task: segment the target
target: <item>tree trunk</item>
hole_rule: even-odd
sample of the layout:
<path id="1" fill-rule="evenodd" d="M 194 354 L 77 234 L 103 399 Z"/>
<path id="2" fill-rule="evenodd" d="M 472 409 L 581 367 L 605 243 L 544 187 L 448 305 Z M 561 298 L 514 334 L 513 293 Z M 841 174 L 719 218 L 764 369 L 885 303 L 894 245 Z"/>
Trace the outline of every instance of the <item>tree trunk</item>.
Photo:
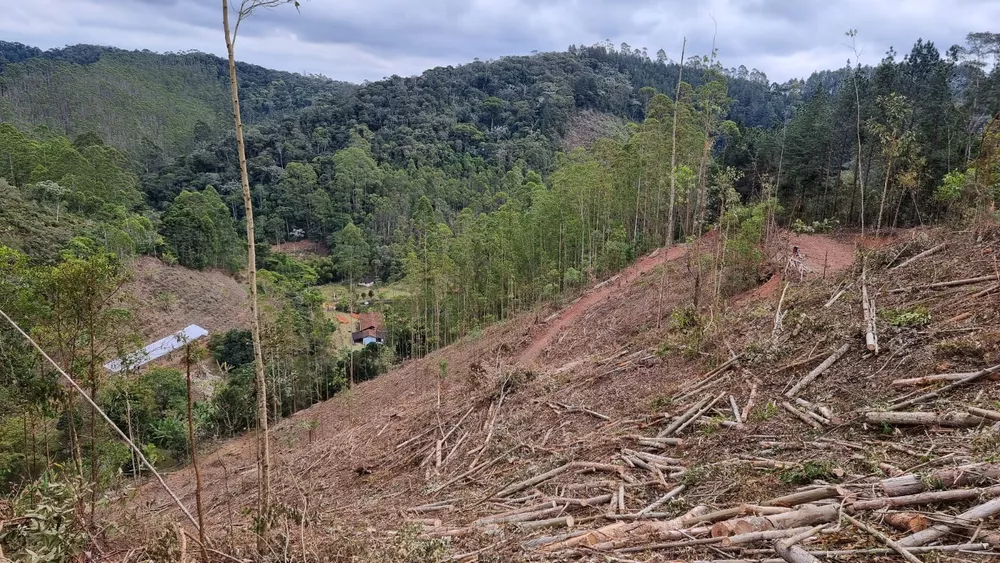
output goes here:
<path id="1" fill-rule="evenodd" d="M 673 242 L 675 222 L 676 178 L 675 170 L 676 164 L 677 147 L 676 145 L 678 117 L 680 105 L 680 96 L 686 44 L 686 37 L 682 44 L 682 51 L 679 66 L 679 72 L 674 102 L 674 109 L 672 129 L 671 164 L 668 209 L 668 218 L 667 231 L 665 246 L 670 246 Z"/>
<path id="2" fill-rule="evenodd" d="M 199 527 L 198 532 L 204 561 L 208 563 L 209 559 L 207 548 L 202 502 L 202 485 L 197 458 L 194 427 L 191 368 L 191 353 L 190 344 L 186 344 L 185 351 L 188 430 L 189 447 L 192 464 L 195 476 L 195 490 L 196 508 Z"/>
<path id="3" fill-rule="evenodd" d="M 255 382 L 257 393 L 259 482 L 258 487 L 258 516 L 260 520 L 260 531 L 259 548 L 265 546 L 270 500 L 270 471 L 269 454 L 267 392 L 262 355 L 258 303 L 257 278 L 255 258 L 255 238 L 252 197 L 249 182 L 241 117 L 233 40 L 230 32 L 228 0 L 222 0 L 224 31 L 229 63 L 229 74 L 242 189 L 246 216 L 246 230 L 248 243 L 247 273 L 250 295 L 251 322 L 255 367 Z"/>

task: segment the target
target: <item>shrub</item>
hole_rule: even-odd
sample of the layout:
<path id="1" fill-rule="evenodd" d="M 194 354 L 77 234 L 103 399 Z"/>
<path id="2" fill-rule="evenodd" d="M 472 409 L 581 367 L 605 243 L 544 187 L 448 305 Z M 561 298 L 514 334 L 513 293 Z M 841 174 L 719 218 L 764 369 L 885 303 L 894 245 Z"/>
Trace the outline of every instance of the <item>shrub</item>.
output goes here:
<path id="1" fill-rule="evenodd" d="M 87 492 L 81 483 L 61 480 L 48 473 L 26 487 L 12 501 L 14 521 L 0 529 L 0 545 L 4 546 L 4 555 L 14 561 L 35 563 L 77 560 L 89 539 L 75 510 L 77 502 L 84 498 Z M 22 524 L 16 521 L 22 518 L 26 519 Z"/>
<path id="2" fill-rule="evenodd" d="M 214 359 L 220 364 L 225 364 L 231 367 L 235 367 L 252 363 L 254 358 L 252 334 L 250 330 L 244 329 L 232 329 L 221 335 L 215 334 L 210 337 L 208 347 Z"/>

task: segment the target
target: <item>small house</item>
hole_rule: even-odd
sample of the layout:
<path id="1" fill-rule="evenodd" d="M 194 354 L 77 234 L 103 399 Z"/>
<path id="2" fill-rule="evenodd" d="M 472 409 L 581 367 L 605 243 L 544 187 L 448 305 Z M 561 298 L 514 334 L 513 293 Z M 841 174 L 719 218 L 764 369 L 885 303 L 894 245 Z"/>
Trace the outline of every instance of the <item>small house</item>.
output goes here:
<path id="1" fill-rule="evenodd" d="M 383 326 L 384 322 L 381 314 L 377 312 L 367 312 L 358 315 L 357 331 L 352 332 L 352 344 L 366 346 L 373 343 L 378 344 L 384 344 L 386 339 L 386 332 Z"/>

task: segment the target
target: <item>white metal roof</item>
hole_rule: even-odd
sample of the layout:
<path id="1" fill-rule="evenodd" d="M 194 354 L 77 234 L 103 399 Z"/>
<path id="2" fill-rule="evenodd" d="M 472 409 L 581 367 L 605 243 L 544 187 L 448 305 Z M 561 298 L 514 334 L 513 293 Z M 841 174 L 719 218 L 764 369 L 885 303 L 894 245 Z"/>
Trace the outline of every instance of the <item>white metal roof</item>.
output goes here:
<path id="1" fill-rule="evenodd" d="M 120 372 L 127 368 L 132 369 L 139 367 L 156 359 L 164 356 L 175 350 L 182 348 L 187 343 L 192 342 L 209 334 L 207 330 L 197 325 L 189 325 L 182 330 L 148 345 L 143 350 L 138 350 L 123 357 L 104 364 L 106 369 L 116 373 Z"/>

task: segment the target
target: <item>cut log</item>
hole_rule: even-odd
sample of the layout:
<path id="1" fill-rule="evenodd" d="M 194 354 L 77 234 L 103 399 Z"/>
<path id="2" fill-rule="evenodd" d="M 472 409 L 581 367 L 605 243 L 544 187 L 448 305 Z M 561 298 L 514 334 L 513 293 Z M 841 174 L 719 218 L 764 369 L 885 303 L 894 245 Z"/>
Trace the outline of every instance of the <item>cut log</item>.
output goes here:
<path id="1" fill-rule="evenodd" d="M 711 396 L 707 396 L 691 407 L 677 418 L 657 435 L 657 438 L 662 438 L 674 433 L 679 427 L 692 417 L 706 404 L 713 398 Z"/>
<path id="2" fill-rule="evenodd" d="M 904 512 L 892 513 L 887 514 L 883 517 L 883 521 L 890 526 L 896 529 L 908 532 L 917 532 L 926 529 L 931 526 L 931 521 L 925 515 L 918 513 Z"/>
<path id="3" fill-rule="evenodd" d="M 838 497 L 839 493 L 836 487 L 821 487 L 813 489 L 795 493 L 771 499 L 762 503 L 763 506 L 770 506 L 791 507 L 806 503 L 824 499 Z"/>
<path id="4" fill-rule="evenodd" d="M 965 372 L 961 373 L 946 373 L 912 378 L 898 379 L 891 382 L 892 386 L 921 386 L 944 381 L 951 382 L 961 380 L 973 375 L 978 372 Z M 984 377 L 987 380 L 1000 380 L 1000 373 L 994 373 Z"/>
<path id="5" fill-rule="evenodd" d="M 485 526 L 490 524 L 523 522 L 542 519 L 548 517 L 559 515 L 567 509 L 567 506 L 556 506 L 536 511 L 507 515 L 509 516 L 493 516 L 480 519 L 474 522 L 473 525 L 478 526 Z"/>
<path id="6" fill-rule="evenodd" d="M 563 465 L 523 481 L 510 485 L 499 492 L 494 496 L 499 497 L 505 497 L 543 482 L 571 469 L 589 469 L 605 471 L 618 472 L 622 471 L 621 467 L 608 464 L 603 464 L 584 462 L 570 462 Z"/>
<path id="7" fill-rule="evenodd" d="M 866 422 L 877 424 L 900 425 L 927 425 L 958 428 L 967 427 L 975 427 L 985 423 L 984 419 L 970 414 L 957 412 L 942 413 L 928 412 L 869 412 L 864 414 Z"/>
<path id="8" fill-rule="evenodd" d="M 724 547 L 728 547 L 765 540 L 789 538 L 798 534 L 814 529 L 810 527 L 799 527 L 782 530 L 770 530 L 752 533 L 734 535 L 722 538 L 720 544 Z"/>
<path id="9" fill-rule="evenodd" d="M 527 521 L 517 523 L 518 528 L 525 530 L 532 530 L 554 526 L 564 526 L 567 528 L 573 528 L 575 521 L 573 517 L 569 515 L 539 520 Z"/>
<path id="10" fill-rule="evenodd" d="M 865 330 L 866 346 L 868 350 L 876 355 L 879 353 L 876 329 L 876 316 L 874 303 L 874 299 L 869 296 L 866 279 L 866 273 L 862 272 L 862 305 L 864 318 Z"/>
<path id="11" fill-rule="evenodd" d="M 649 505 L 644 508 L 638 513 L 640 517 L 658 508 L 677 496 L 685 490 L 685 486 L 683 484 L 673 489 Z"/>
<path id="12" fill-rule="evenodd" d="M 786 546 L 782 540 L 779 540 L 774 543 L 775 552 L 785 561 L 789 563 L 818 563 L 819 559 L 812 555 L 804 549 L 798 546 Z"/>
<path id="13" fill-rule="evenodd" d="M 890 497 L 894 497 L 917 494 L 925 490 L 925 485 L 920 476 L 913 474 L 906 474 L 900 476 L 883 479 L 880 483 L 883 493 Z"/>
<path id="14" fill-rule="evenodd" d="M 844 344 L 819 365 L 811 371 L 784 395 L 789 398 L 793 398 L 796 394 L 816 379 L 845 354 L 850 348 L 850 344 Z"/>
<path id="15" fill-rule="evenodd" d="M 885 508 L 962 501 L 981 497 L 988 498 L 1000 496 L 1000 486 L 996 487 L 927 492 L 905 496 L 858 500 L 848 505 L 849 509 L 855 512 L 859 511 L 880 509 Z"/>
<path id="16" fill-rule="evenodd" d="M 673 433 L 679 433 L 697 420 L 705 413 L 714 406 L 715 403 L 722 399 L 725 395 L 724 391 L 718 395 L 687 420 L 682 423 Z"/>
<path id="17" fill-rule="evenodd" d="M 921 546 L 939 539 L 950 533 L 951 527 L 945 524 L 939 524 L 913 534 L 904 538 L 897 543 L 904 547 L 908 547 Z M 984 520 L 1000 513 L 1000 498 L 995 498 L 985 503 L 972 508 L 958 515 L 958 518 L 972 522 Z"/>
<path id="18" fill-rule="evenodd" d="M 751 387 L 751 388 L 747 402 L 743 409 L 741 413 L 741 423 L 747 423 L 750 411 L 754 405 L 755 400 L 757 392 L 757 385 L 755 382 Z"/>
<path id="19" fill-rule="evenodd" d="M 713 532 L 722 535 L 729 535 L 758 532 L 773 529 L 786 529 L 813 525 L 831 522 L 838 517 L 839 505 L 808 505 L 790 512 L 766 516 L 755 516 L 738 518 L 723 526 L 713 528 Z"/>
<path id="20" fill-rule="evenodd" d="M 996 365 L 971 374 L 964 378 L 956 381 L 939 389 L 893 405 L 889 410 L 898 410 L 928 400 L 957 387 L 971 383 L 977 380 L 995 373 L 1000 372 L 1000 364 Z"/>
<path id="21" fill-rule="evenodd" d="M 801 420 L 807 424 L 818 430 L 822 430 L 824 425 L 812 418 L 803 412 L 798 410 L 789 403 L 785 401 L 782 401 L 781 406 Z"/>
<path id="22" fill-rule="evenodd" d="M 974 284 L 996 279 L 996 275 L 987 275 L 978 277 L 941 282 L 919 286 L 913 286 L 889 290 L 890 293 L 900 293 L 926 289 L 936 289 Z"/>
<path id="23" fill-rule="evenodd" d="M 978 416 L 992 420 L 996 421 L 1000 421 L 1000 412 L 992 410 L 982 409 L 980 408 L 970 407 L 967 409 L 969 413 Z"/>
<path id="24" fill-rule="evenodd" d="M 914 262 L 934 254 L 947 247 L 948 243 L 945 242 L 922 252 L 891 268 L 890 271 L 901 269 Z"/>

